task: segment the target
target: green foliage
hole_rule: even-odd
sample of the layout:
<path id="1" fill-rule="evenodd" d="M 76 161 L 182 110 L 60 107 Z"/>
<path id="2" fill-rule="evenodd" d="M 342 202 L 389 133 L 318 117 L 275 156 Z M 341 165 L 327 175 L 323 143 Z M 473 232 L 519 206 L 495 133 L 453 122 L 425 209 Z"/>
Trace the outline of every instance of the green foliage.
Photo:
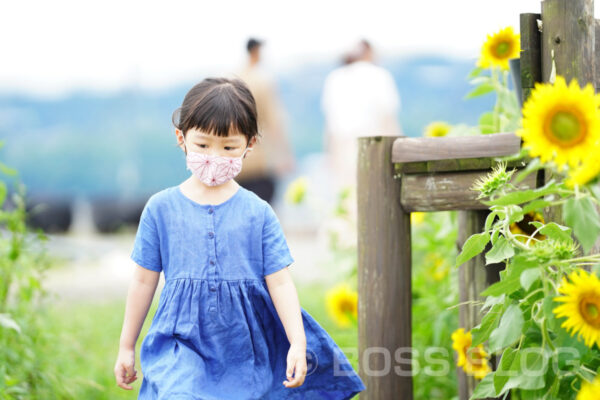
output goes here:
<path id="1" fill-rule="evenodd" d="M 458 300 L 458 286 L 457 275 L 451 272 L 456 255 L 457 221 L 456 212 L 438 212 L 436 213 L 426 213 L 422 222 L 413 224 L 411 233 L 413 274 L 412 281 L 412 312 L 414 316 L 429 316 L 425 318 L 412 318 L 412 343 L 414 350 L 414 398 L 419 399 L 450 399 L 457 395 L 457 380 L 454 372 L 440 376 L 426 373 L 429 369 L 435 369 L 435 363 L 443 361 L 450 365 L 454 363 L 450 337 L 458 321 L 458 308 L 454 307 Z M 428 353 L 433 348 L 437 349 L 435 353 Z"/>
<path id="2" fill-rule="evenodd" d="M 516 95 L 508 86 L 508 81 L 509 71 L 502 71 L 495 68 L 487 70 L 476 67 L 471 72 L 468 77 L 470 84 L 475 86 L 464 98 L 465 100 L 474 98 L 496 92 L 496 102 L 492 111 L 484 112 L 479 119 L 479 134 L 485 134 L 514 131 L 521 124 L 521 113 Z"/>
<path id="3" fill-rule="evenodd" d="M 52 359 L 40 356 L 49 353 L 55 343 L 56 337 L 46 329 L 42 303 L 46 294 L 41 284 L 42 273 L 51 265 L 43 244 L 47 238 L 42 231 L 33 232 L 26 226 L 25 187 L 15 180 L 16 189 L 11 198 L 13 205 L 10 209 L 7 205 L 7 181 L 0 181 L 0 371 L 0 399 L 40 399 L 69 398 L 71 391 L 68 380 L 63 378 Z M 16 172 L 1 163 L 1 171 L 15 177 Z"/>
<path id="4" fill-rule="evenodd" d="M 597 347 L 587 347 L 578 338 L 567 333 L 562 326 L 563 319 L 557 320 L 553 311 L 559 305 L 552 300 L 560 294 L 558 290 L 566 274 L 585 265 L 600 265 L 600 254 L 577 255 L 579 243 L 587 254 L 600 234 L 600 222 L 596 208 L 600 203 L 597 196 L 598 190 L 592 187 L 579 187 L 576 191 L 568 190 L 563 183 L 551 180 L 542 188 L 519 190 L 509 182 L 493 191 L 486 202 L 490 207 L 490 213 L 485 223 L 484 232 L 474 234 L 465 244 L 457 260 L 458 264 L 485 251 L 485 245 L 490 240 L 494 245 L 485 253 L 486 263 L 506 262 L 506 267 L 500 274 L 500 280 L 481 292 L 481 296 L 486 296 L 481 323 L 472 329 L 473 345 L 486 344 L 489 351 L 501 357 L 497 368 L 480 381 L 473 394 L 472 399 L 502 396 L 510 392 L 511 398 L 526 399 L 574 399 L 582 380 L 592 380 L 600 366 L 600 353 Z M 562 206 L 566 225 L 533 219 L 531 213 L 541 213 L 544 208 Z M 526 232 L 513 228 L 517 222 L 523 223 L 526 214 L 531 228 Z M 533 167 L 526 167 L 531 172 L 539 168 L 539 162 L 532 162 Z"/>

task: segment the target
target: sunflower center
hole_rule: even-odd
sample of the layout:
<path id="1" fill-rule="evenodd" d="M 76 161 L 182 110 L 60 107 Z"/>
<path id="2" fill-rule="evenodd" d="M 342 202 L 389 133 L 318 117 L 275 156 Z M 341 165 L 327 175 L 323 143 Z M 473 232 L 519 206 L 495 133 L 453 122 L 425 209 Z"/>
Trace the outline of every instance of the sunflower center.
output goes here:
<path id="1" fill-rule="evenodd" d="M 475 366 L 481 366 L 483 363 L 484 358 L 480 351 L 480 349 L 476 347 L 466 350 L 466 354 L 468 359 L 470 363 L 471 364 Z"/>
<path id="2" fill-rule="evenodd" d="M 572 113 L 567 111 L 558 111 L 552 116 L 549 127 L 549 139 L 561 145 L 572 145 L 582 140 L 584 136 L 584 132 L 582 128 L 578 117 Z"/>
<path id="3" fill-rule="evenodd" d="M 506 55 L 510 50 L 510 44 L 506 42 L 500 42 L 496 47 L 495 51 L 497 56 L 502 57 Z"/>
<path id="4" fill-rule="evenodd" d="M 352 312 L 354 308 L 352 303 L 349 301 L 341 301 L 339 304 L 339 308 L 341 312 Z"/>
<path id="5" fill-rule="evenodd" d="M 592 295 L 588 295 L 581 300 L 579 306 L 580 312 L 582 317 L 587 323 L 595 328 L 600 328 L 600 299 Z"/>

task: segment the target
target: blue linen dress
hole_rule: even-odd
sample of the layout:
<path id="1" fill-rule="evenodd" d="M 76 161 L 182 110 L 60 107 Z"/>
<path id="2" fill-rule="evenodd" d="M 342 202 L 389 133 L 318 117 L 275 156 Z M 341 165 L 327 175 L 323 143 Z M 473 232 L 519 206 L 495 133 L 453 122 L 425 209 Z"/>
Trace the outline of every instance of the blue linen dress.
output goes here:
<path id="1" fill-rule="evenodd" d="M 178 186 L 172 186 L 152 195 L 143 209 L 131 256 L 132 260 L 144 268 L 164 273 L 165 283 L 150 328 L 141 345 L 140 360 L 143 377 L 138 399 L 149 400 L 214 400 L 349 399 L 366 388 L 342 351 L 324 329 L 301 307 L 301 312 L 306 338 L 308 371 L 304 382 L 300 387 L 288 388 L 281 383 L 286 379 L 287 355 L 290 344 L 269 293 L 264 276 L 290 265 L 293 261 L 279 221 L 270 204 L 248 189 L 240 186 L 234 195 L 219 205 L 200 204 L 184 195 Z"/>

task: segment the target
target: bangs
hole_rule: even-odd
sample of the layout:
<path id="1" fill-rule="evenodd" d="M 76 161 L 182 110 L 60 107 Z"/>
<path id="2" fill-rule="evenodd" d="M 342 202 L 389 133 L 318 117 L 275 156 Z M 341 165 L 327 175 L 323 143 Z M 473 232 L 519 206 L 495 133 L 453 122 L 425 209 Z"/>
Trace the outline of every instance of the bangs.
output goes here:
<path id="1" fill-rule="evenodd" d="M 201 93 L 190 91 L 183 103 L 177 118 L 181 117 L 181 121 L 175 121 L 174 113 L 174 124 L 185 133 L 190 129 L 196 129 L 206 133 L 224 137 L 233 132 L 237 132 L 246 136 L 248 140 L 257 135 L 257 123 L 255 102 L 249 91 L 240 90 L 233 82 L 216 85 Z"/>

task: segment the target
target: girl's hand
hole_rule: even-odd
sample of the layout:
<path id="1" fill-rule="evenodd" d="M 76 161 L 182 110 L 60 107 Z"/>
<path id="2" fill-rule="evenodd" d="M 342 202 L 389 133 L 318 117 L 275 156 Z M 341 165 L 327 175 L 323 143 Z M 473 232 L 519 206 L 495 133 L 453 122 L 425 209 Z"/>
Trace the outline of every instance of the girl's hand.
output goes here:
<path id="1" fill-rule="evenodd" d="M 301 386 L 304 382 L 307 371 L 306 352 L 306 346 L 292 344 L 288 352 L 287 359 L 287 368 L 286 372 L 287 376 L 287 380 L 283 381 L 284 386 L 291 388 Z M 292 379 L 292 373 L 294 376 Z"/>
<path id="2" fill-rule="evenodd" d="M 130 390 L 134 389 L 129 384 L 137 379 L 137 372 L 134 368 L 135 362 L 135 353 L 134 349 L 128 349 L 120 348 L 117 360 L 114 371 L 115 376 L 116 380 L 118 386 L 124 389 Z"/>

